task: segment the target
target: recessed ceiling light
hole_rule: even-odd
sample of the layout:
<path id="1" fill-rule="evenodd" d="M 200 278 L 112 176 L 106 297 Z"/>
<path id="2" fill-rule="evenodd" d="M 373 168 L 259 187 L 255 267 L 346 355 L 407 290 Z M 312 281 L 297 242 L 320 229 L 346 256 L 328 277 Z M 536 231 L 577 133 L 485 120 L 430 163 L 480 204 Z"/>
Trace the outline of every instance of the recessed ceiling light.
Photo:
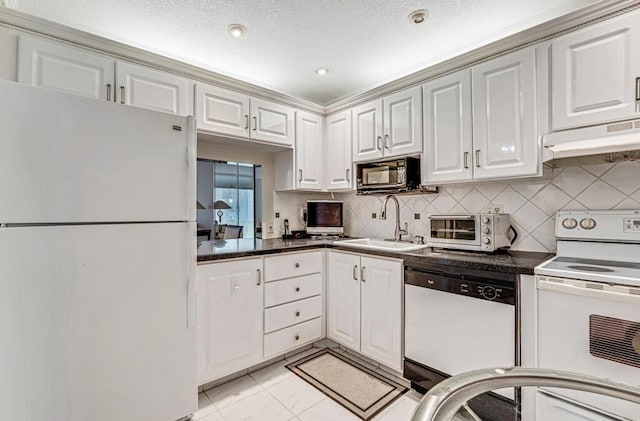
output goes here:
<path id="1" fill-rule="evenodd" d="M 228 34 L 235 38 L 238 38 L 244 36 L 247 30 L 245 26 L 238 24 L 229 24 L 226 29 Z"/>
<path id="2" fill-rule="evenodd" d="M 329 69 L 323 66 L 319 66 L 315 71 L 317 74 L 322 76 L 327 74 L 329 71 Z"/>
<path id="3" fill-rule="evenodd" d="M 429 14 L 428 10 L 424 9 L 420 9 L 412 12 L 408 17 L 409 21 L 413 24 L 420 24 L 427 20 L 429 16 Z"/>

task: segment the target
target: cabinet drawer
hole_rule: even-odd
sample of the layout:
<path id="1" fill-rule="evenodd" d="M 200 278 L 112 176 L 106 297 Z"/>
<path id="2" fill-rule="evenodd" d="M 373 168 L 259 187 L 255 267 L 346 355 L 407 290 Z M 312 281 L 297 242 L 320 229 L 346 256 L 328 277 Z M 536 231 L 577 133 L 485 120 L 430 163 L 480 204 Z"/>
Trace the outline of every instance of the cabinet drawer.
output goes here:
<path id="1" fill-rule="evenodd" d="M 296 347 L 300 346 L 317 339 L 321 338 L 321 317 L 296 325 L 265 335 L 264 340 L 264 358 L 267 359 L 285 352 Z"/>
<path id="2" fill-rule="evenodd" d="M 321 272 L 322 268 L 322 252 L 318 251 L 319 252 L 300 253 L 272 256 L 264 258 L 265 282 L 281 279 Z"/>
<path id="3" fill-rule="evenodd" d="M 271 332 L 305 321 L 321 316 L 322 312 L 322 296 L 316 296 L 307 299 L 296 301 L 267 309 L 265 311 L 265 333 Z"/>
<path id="4" fill-rule="evenodd" d="M 316 274 L 291 278 L 265 284 L 265 307 L 270 307 L 297 300 L 302 299 L 322 294 L 322 275 L 318 273 Z"/>

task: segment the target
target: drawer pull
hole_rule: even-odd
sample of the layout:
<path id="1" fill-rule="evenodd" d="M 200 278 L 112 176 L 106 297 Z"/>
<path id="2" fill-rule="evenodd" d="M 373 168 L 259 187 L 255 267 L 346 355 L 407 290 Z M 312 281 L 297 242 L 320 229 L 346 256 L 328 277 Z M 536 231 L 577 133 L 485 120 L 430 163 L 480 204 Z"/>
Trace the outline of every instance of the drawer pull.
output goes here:
<path id="1" fill-rule="evenodd" d="M 300 263 L 295 263 L 295 267 L 298 268 L 300 267 Z"/>
<path id="2" fill-rule="evenodd" d="M 295 290 L 296 292 L 300 292 L 300 287 L 296 287 Z"/>
<path id="3" fill-rule="evenodd" d="M 295 339 L 297 342 L 300 338 L 300 336 L 299 335 L 295 335 Z"/>
<path id="4" fill-rule="evenodd" d="M 257 269 L 256 272 L 256 285 L 260 286 L 262 282 L 261 270 L 259 269 Z"/>
<path id="5" fill-rule="evenodd" d="M 299 317 L 300 316 L 300 312 L 298 310 L 295 314 L 296 317 Z"/>

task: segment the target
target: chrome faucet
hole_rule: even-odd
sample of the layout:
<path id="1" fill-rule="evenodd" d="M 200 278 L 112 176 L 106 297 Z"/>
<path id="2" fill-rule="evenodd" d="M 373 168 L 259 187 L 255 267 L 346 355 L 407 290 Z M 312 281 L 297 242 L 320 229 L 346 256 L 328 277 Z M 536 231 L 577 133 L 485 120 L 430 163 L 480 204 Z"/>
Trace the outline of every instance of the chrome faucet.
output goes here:
<path id="1" fill-rule="evenodd" d="M 390 198 L 395 202 L 396 218 L 396 223 L 394 237 L 394 241 L 402 241 L 402 235 L 408 235 L 408 226 L 406 221 L 404 225 L 404 229 L 400 229 L 400 214 L 399 203 L 397 199 L 394 195 L 389 195 L 385 197 L 383 202 L 379 217 L 382 220 L 386 220 L 387 204 Z"/>

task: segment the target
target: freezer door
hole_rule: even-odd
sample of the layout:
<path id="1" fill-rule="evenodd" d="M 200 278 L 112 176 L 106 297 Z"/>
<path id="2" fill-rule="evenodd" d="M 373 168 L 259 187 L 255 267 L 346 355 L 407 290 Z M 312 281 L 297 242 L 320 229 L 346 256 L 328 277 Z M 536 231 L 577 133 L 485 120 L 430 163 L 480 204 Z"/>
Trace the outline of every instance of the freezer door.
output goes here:
<path id="1" fill-rule="evenodd" d="M 195 221 L 195 138 L 192 118 L 157 112 L 6 81 L 0 81 L 0 188 L 0 223 L 26 223 L 180 221 Z"/>
<path id="2" fill-rule="evenodd" d="M 188 326 L 190 288 L 189 275 L 195 267 L 193 225 L 185 223 L 159 223 L 86 226 L 12 228 L 0 228 L 0 392 L 0 419 L 18 421 L 104 421 L 125 420 L 148 421 L 172 421 L 192 413 L 197 407 L 195 328 Z"/>

